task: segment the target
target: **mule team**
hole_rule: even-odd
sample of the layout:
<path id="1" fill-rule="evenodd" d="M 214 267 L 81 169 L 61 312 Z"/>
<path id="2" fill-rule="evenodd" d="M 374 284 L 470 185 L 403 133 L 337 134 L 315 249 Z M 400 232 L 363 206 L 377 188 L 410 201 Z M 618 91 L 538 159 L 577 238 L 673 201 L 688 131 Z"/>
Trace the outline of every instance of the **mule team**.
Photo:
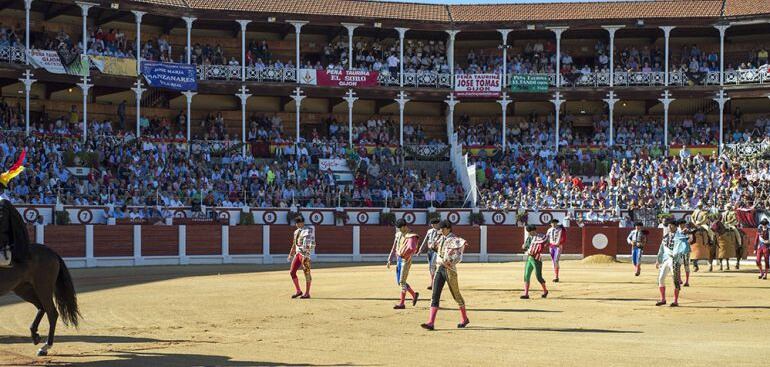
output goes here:
<path id="1" fill-rule="evenodd" d="M 703 204 L 699 203 L 697 207 L 690 216 L 687 234 L 691 236 L 692 249 L 690 253 L 690 259 L 696 272 L 699 270 L 699 260 L 707 260 L 709 265 L 709 271 L 713 270 L 713 261 L 718 259 L 720 270 L 730 269 L 729 258 L 736 258 L 736 269 L 740 269 L 740 260 L 746 253 L 747 235 L 738 226 L 738 221 L 735 212 L 731 206 L 727 205 L 721 215 L 711 213 L 703 209 Z"/>

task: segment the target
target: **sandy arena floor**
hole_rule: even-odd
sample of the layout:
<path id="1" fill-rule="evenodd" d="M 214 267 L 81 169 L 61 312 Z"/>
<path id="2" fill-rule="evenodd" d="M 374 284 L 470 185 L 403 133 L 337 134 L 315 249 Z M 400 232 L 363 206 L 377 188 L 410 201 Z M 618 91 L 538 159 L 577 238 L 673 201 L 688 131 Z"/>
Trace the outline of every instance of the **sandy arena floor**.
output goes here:
<path id="1" fill-rule="evenodd" d="M 61 327 L 51 357 L 34 358 L 37 348 L 29 342 L 27 329 L 34 315 L 34 308 L 11 295 L 0 297 L 0 365 L 156 366 L 343 365 L 427 365 L 442 361 L 456 365 L 508 365 L 517 364 L 553 366 L 555 361 L 565 365 L 613 366 L 618 365 L 706 365 L 712 363 L 725 366 L 750 365 L 766 356 L 770 301 L 770 282 L 758 280 L 752 263 L 747 262 L 741 272 L 695 273 L 678 309 L 654 306 L 658 294 L 654 265 L 644 265 L 642 275 L 634 278 L 630 264 L 583 264 L 577 261 L 564 261 L 560 284 L 551 283 L 550 263 L 545 267 L 552 293 L 547 299 L 540 299 L 537 285 L 532 300 L 518 300 L 522 287 L 523 263 L 483 264 L 460 264 L 460 285 L 467 303 L 471 322 L 466 330 L 455 329 L 460 314 L 446 289 L 434 333 L 418 327 L 428 316 L 429 299 L 427 265 L 415 263 L 409 280 L 422 295 L 417 307 L 395 312 L 392 308 L 399 292 L 393 274 L 382 266 L 321 265 L 314 271 L 313 300 L 290 300 L 293 289 L 285 267 L 205 266 L 73 270 L 84 320 L 79 330 Z"/>

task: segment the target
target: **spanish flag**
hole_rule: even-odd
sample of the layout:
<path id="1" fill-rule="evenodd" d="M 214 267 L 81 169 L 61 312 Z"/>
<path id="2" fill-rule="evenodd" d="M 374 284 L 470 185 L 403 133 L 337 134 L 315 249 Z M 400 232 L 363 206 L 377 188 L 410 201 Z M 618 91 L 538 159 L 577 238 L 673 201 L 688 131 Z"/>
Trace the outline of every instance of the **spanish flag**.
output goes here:
<path id="1" fill-rule="evenodd" d="M 15 164 L 7 171 L 1 174 L 0 175 L 0 184 L 7 188 L 9 182 L 14 178 L 24 171 L 24 166 L 22 166 L 26 154 L 26 150 L 23 150 Z"/>

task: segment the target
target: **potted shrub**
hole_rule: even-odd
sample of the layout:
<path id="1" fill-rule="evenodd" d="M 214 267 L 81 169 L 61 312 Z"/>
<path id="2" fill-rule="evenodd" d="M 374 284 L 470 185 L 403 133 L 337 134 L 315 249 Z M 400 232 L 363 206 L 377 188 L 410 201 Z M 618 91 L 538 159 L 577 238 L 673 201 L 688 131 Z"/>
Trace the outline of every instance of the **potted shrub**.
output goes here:
<path id="1" fill-rule="evenodd" d="M 484 225 L 485 221 L 484 217 L 482 213 L 475 212 L 471 212 L 469 217 L 471 225 Z"/>
<path id="2" fill-rule="evenodd" d="M 55 224 L 58 225 L 66 225 L 70 224 L 70 216 L 68 212 L 64 210 L 60 211 L 56 211 L 55 214 Z"/>
<path id="3" fill-rule="evenodd" d="M 440 221 L 441 217 L 440 214 L 434 211 L 429 211 L 427 214 L 427 222 L 430 223 L 434 219 L 439 219 Z"/>
<path id="4" fill-rule="evenodd" d="M 252 213 L 250 212 L 242 212 L 239 219 L 239 225 L 254 225 L 254 218 Z"/>
<path id="5" fill-rule="evenodd" d="M 347 222 L 348 218 L 348 214 L 340 207 L 339 207 L 335 210 L 334 214 L 335 224 L 339 226 L 345 225 Z"/>
<path id="6" fill-rule="evenodd" d="M 386 225 L 391 226 L 395 225 L 396 217 L 395 219 L 395 214 L 390 212 L 382 212 L 380 215 L 380 224 L 382 225 Z"/>

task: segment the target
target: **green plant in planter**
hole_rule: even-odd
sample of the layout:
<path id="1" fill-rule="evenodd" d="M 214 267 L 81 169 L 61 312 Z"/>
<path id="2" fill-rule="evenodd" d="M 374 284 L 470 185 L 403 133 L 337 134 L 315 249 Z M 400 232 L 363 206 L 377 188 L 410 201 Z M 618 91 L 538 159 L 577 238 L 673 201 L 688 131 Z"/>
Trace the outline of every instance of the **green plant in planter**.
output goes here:
<path id="1" fill-rule="evenodd" d="M 394 213 L 389 212 L 387 213 L 381 213 L 380 216 L 380 224 L 383 225 L 387 225 L 392 226 L 395 224 L 396 218 Z"/>
<path id="2" fill-rule="evenodd" d="M 287 223 L 290 224 L 294 224 L 294 219 L 301 213 L 298 211 L 292 211 L 290 210 L 287 214 Z"/>
<path id="3" fill-rule="evenodd" d="M 658 219 L 665 219 L 673 217 L 673 214 L 663 212 L 665 213 L 660 213 L 657 215 Z"/>
<path id="4" fill-rule="evenodd" d="M 348 216 L 346 212 L 342 211 L 335 211 L 334 214 L 335 221 L 338 220 L 342 221 L 342 224 L 346 224 L 348 219 Z"/>
<path id="5" fill-rule="evenodd" d="M 55 214 L 55 223 L 58 225 L 65 225 L 70 224 L 70 217 L 68 212 L 66 211 L 57 211 Z"/>
<path id="6" fill-rule="evenodd" d="M 241 213 L 239 223 L 239 225 L 254 225 L 254 219 L 253 215 L 250 211 L 249 213 Z"/>
<path id="7" fill-rule="evenodd" d="M 470 218 L 470 223 L 473 225 L 482 225 L 486 222 L 482 213 L 470 213 L 469 220 Z"/>
<path id="8" fill-rule="evenodd" d="M 440 214 L 437 212 L 428 212 L 427 215 L 427 222 L 430 223 L 434 219 L 439 219 L 440 221 L 441 217 Z"/>

